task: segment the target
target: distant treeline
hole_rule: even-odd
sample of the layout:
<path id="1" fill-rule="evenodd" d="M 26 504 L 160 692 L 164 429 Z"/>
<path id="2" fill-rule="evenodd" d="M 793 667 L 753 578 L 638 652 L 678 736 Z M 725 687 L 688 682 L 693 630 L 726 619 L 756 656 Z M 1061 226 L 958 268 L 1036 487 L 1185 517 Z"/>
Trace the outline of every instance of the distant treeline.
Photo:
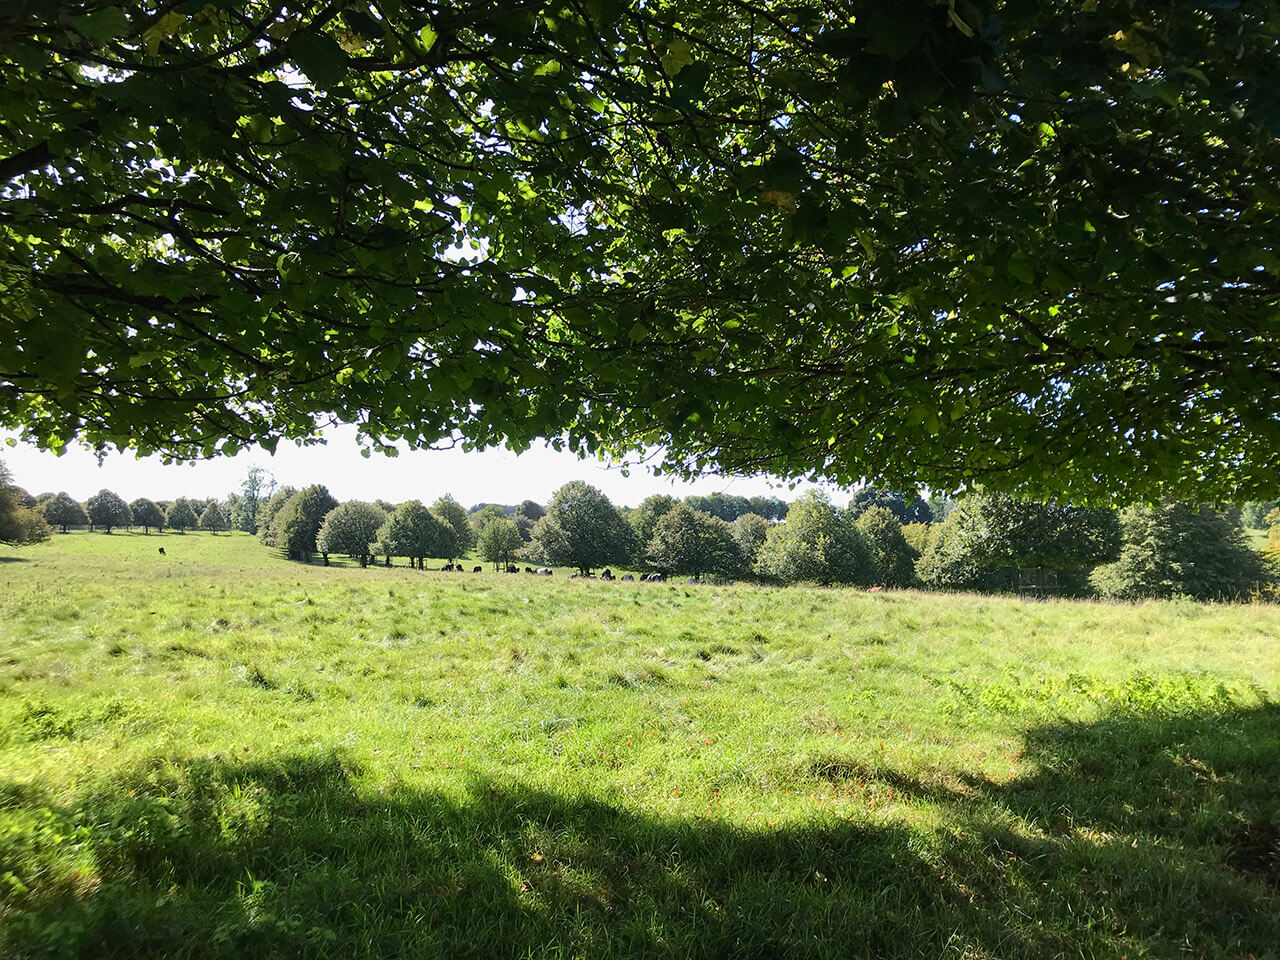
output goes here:
<path id="1" fill-rule="evenodd" d="M 0 532 L 6 542 L 37 542 L 55 528 L 87 527 L 108 533 L 117 528 L 243 530 L 298 562 L 344 554 L 364 565 L 405 560 L 420 568 L 435 559 L 447 565 L 474 554 L 500 568 L 522 562 L 574 567 L 584 574 L 611 565 L 693 578 L 1025 593 L 1131 599 L 1184 596 L 1207 599 L 1270 595 L 1276 578 L 1274 559 L 1280 556 L 1280 510 L 1275 502 L 1249 503 L 1240 508 L 1172 503 L 1107 510 L 1028 501 L 975 490 L 954 501 L 864 487 L 842 509 L 817 492 L 788 503 L 776 497 L 650 495 L 638 507 L 615 507 L 600 490 L 578 480 L 562 486 L 546 506 L 529 499 L 515 505 L 480 503 L 466 509 L 448 494 L 431 504 L 352 501 L 340 504 L 323 485 L 278 488 L 262 469 L 251 470 L 239 490 L 223 500 L 126 501 L 107 489 L 80 503 L 63 493 L 32 496 L 14 485 L 0 463 Z M 1245 541 L 1244 527 L 1272 527 L 1268 549 L 1256 552 Z"/>

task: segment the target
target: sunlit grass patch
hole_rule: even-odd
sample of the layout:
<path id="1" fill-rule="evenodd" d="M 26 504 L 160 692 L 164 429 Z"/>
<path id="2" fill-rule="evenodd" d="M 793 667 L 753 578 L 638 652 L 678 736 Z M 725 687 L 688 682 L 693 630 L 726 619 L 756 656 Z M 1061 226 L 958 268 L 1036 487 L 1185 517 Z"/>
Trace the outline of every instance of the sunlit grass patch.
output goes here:
<path id="1" fill-rule="evenodd" d="M 175 535 L 168 568 L 147 536 L 69 534 L 0 570 L 0 953 L 15 956 L 956 956 L 1272 956 L 1280 937 L 1277 771 L 1280 767 L 1280 610 L 1259 606 L 1116 605 L 830 590 L 584 582 L 526 576 L 304 566 L 284 563 L 247 536 Z"/>

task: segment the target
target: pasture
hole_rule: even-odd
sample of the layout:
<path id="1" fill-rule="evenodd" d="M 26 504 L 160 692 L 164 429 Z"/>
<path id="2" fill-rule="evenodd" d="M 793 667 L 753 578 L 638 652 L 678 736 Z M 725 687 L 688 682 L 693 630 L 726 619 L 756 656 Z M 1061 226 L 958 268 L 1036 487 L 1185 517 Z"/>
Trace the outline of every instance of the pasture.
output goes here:
<path id="1" fill-rule="evenodd" d="M 0 561 L 0 955 L 11 957 L 956 957 L 1278 957 L 1280 939 L 1280 607 L 1164 603 L 1135 606 L 848 590 L 575 581 L 554 577 L 307 566 L 283 562 L 247 535 L 64 535 Z"/>

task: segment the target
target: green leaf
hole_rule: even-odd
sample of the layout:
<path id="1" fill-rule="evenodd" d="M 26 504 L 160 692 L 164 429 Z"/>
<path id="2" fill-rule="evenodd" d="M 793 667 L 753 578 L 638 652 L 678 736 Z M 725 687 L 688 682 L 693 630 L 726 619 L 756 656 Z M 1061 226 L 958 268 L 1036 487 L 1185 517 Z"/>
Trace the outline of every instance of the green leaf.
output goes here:
<path id="1" fill-rule="evenodd" d="M 338 43 L 326 34 L 312 29 L 294 34 L 289 41 L 289 54 L 299 68 L 313 83 L 323 89 L 340 84 L 347 72 L 347 56 Z"/>
<path id="2" fill-rule="evenodd" d="M 1035 270 L 1033 262 L 1030 257 L 1022 253 L 1016 253 L 1010 258 L 1008 266 L 1009 273 L 1020 282 L 1029 285 L 1035 282 Z"/>
<path id="3" fill-rule="evenodd" d="M 124 37 L 129 32 L 129 21 L 121 8 L 113 6 L 85 15 L 72 18 L 71 23 L 77 31 L 100 43 Z"/>
<path id="4" fill-rule="evenodd" d="M 676 37 L 669 44 L 666 53 L 660 58 L 663 68 L 669 76 L 673 77 L 679 74 L 682 69 L 693 62 L 691 43 L 682 37 Z"/>
<path id="5" fill-rule="evenodd" d="M 247 237 L 229 237 L 222 242 L 221 249 L 223 258 L 230 262 L 242 260 L 250 250 L 251 245 Z"/>

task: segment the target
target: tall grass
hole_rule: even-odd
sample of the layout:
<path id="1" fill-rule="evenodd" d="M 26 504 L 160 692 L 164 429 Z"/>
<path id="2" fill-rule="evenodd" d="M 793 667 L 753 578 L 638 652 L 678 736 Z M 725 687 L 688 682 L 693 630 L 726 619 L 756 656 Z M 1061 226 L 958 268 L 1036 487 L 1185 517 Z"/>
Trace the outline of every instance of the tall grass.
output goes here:
<path id="1" fill-rule="evenodd" d="M 829 957 L 1276 956 L 1280 939 L 1280 610 L 1269 606 L 1117 605 L 853 591 L 642 584 L 286 564 L 246 535 L 116 535 L 62 535 L 0 567 L 0 954 L 11 956 L 336 957 Z"/>

